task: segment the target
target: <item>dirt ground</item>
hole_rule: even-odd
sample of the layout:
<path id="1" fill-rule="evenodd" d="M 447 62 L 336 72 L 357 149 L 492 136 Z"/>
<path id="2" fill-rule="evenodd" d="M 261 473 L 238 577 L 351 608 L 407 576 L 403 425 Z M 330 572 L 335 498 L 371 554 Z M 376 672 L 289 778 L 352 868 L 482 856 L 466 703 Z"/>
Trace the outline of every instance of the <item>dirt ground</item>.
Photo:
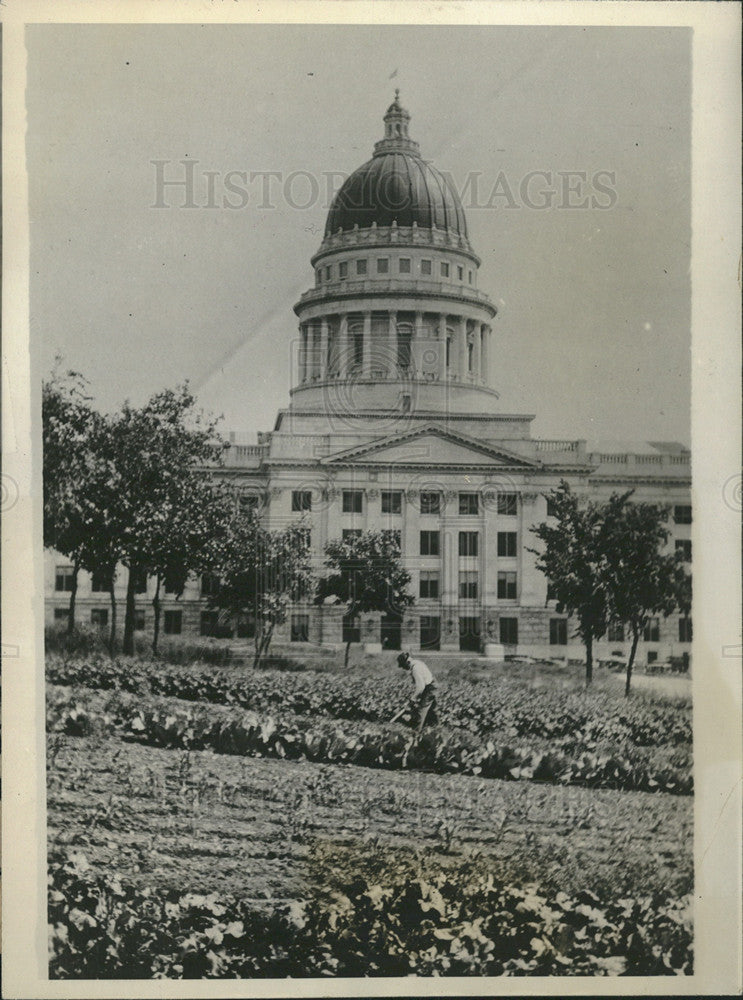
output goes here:
<path id="1" fill-rule="evenodd" d="M 500 876 L 519 885 L 533 880 L 548 889 L 576 892 L 582 888 L 611 895 L 678 894 L 692 891 L 692 798 L 405 772 L 376 771 L 364 768 L 154 749 L 103 737 L 78 738 L 55 736 L 49 739 L 48 778 L 48 847 L 82 852 L 93 867 L 140 887 L 232 893 L 258 901 L 301 897 L 307 890 L 308 856 L 314 847 L 365 845 L 368 850 L 391 849 L 435 855 L 439 864 L 455 864 L 464 857 L 483 856 Z"/>

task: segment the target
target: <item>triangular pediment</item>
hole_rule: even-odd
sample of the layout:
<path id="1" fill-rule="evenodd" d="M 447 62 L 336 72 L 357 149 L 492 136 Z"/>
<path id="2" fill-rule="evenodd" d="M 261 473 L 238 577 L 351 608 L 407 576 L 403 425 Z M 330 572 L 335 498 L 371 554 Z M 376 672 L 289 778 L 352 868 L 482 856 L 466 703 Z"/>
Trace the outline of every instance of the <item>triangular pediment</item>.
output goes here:
<path id="1" fill-rule="evenodd" d="M 491 467 L 495 466 L 533 468 L 539 464 L 507 449 L 482 442 L 465 435 L 430 425 L 380 439 L 333 454 L 323 459 L 324 464 L 380 465 L 456 467 Z"/>

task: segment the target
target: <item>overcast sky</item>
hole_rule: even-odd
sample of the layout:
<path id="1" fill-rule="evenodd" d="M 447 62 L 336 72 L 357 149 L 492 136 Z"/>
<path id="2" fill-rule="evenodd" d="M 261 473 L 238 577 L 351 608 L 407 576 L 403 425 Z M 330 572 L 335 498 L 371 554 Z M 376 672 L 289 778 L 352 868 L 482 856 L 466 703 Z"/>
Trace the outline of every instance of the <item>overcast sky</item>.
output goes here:
<path id="1" fill-rule="evenodd" d="M 57 353 L 88 376 L 101 409 L 144 400 L 154 391 L 189 378 L 204 408 L 225 415 L 223 429 L 250 432 L 272 428 L 277 408 L 289 404 L 291 345 L 297 333 L 293 302 L 314 282 L 309 260 L 320 244 L 328 207 L 327 175 L 349 173 L 369 158 L 396 85 L 423 154 L 462 187 L 477 173 L 479 204 L 464 198 L 472 244 L 483 260 L 478 284 L 497 303 L 493 375 L 501 412 L 535 413 L 535 437 L 689 440 L 690 356 L 690 34 L 686 29 L 231 26 L 50 26 L 28 29 L 28 153 L 31 230 L 31 326 L 47 374 Z M 300 173 L 289 191 L 281 180 L 271 180 L 271 208 L 264 207 L 261 178 L 247 183 L 248 205 L 224 208 L 229 171 Z M 195 208 L 183 209 L 184 190 L 169 187 L 158 210 L 155 160 L 165 160 L 165 177 L 184 179 L 182 160 L 194 160 Z M 560 170 L 585 173 L 584 191 L 576 178 L 566 206 Z M 526 194 L 533 205 L 551 198 L 551 208 L 528 207 L 522 179 L 537 170 Z M 214 172 L 211 209 L 206 172 Z M 312 191 L 306 175 L 318 178 L 319 192 Z"/>

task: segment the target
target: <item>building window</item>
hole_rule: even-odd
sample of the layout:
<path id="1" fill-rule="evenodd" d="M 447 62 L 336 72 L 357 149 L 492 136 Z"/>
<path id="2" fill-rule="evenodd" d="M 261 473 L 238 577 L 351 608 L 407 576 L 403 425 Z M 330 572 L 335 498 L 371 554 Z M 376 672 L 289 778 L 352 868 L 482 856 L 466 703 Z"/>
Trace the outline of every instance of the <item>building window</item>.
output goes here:
<path id="1" fill-rule="evenodd" d="M 690 617 L 680 617 L 678 623 L 678 630 L 679 642 L 684 643 L 692 643 L 692 621 Z"/>
<path id="2" fill-rule="evenodd" d="M 515 557 L 517 554 L 517 532 L 497 532 L 497 555 L 500 557 Z"/>
<path id="3" fill-rule="evenodd" d="M 644 642 L 659 642 L 659 618 L 651 618 L 648 622 L 644 630 Z"/>
<path id="4" fill-rule="evenodd" d="M 202 611 L 200 617 L 200 635 L 207 637 L 215 637 L 218 630 L 219 620 L 217 611 Z"/>
<path id="5" fill-rule="evenodd" d="M 468 270 L 468 283 L 471 284 L 473 283 L 473 274 L 472 270 Z"/>
<path id="6" fill-rule="evenodd" d="M 567 645 L 567 620 L 563 618 L 552 618 L 550 621 L 550 645 Z"/>
<path id="7" fill-rule="evenodd" d="M 459 571 L 459 599 L 477 599 L 478 595 L 478 575 L 477 571 Z"/>
<path id="8" fill-rule="evenodd" d="M 514 493 L 499 493 L 497 499 L 497 513 L 500 515 L 515 516 L 517 513 L 518 494 Z"/>
<path id="9" fill-rule="evenodd" d="M 423 649 L 438 650 L 440 646 L 440 620 L 438 616 L 420 616 L 420 647 Z"/>
<path id="10" fill-rule="evenodd" d="M 382 534 L 386 542 L 394 544 L 398 550 L 401 548 L 401 531 L 398 529 L 383 529 Z"/>
<path id="11" fill-rule="evenodd" d="M 399 258 L 399 273 L 409 274 L 411 271 L 411 258 Z"/>
<path id="12" fill-rule="evenodd" d="M 420 531 L 420 555 L 425 556 L 439 556 L 439 531 Z"/>
<path id="13" fill-rule="evenodd" d="M 135 609 L 134 614 L 134 631 L 145 631 L 145 613 L 144 609 Z"/>
<path id="14" fill-rule="evenodd" d="M 420 496 L 420 514 L 431 514 L 436 515 L 440 514 L 441 506 L 441 494 L 437 491 L 421 491 Z"/>
<path id="15" fill-rule="evenodd" d="M 547 517 L 557 517 L 557 506 L 556 502 L 553 498 L 549 497 L 547 499 Z"/>
<path id="16" fill-rule="evenodd" d="M 182 628 L 182 610 L 165 610 L 163 617 L 163 630 L 165 635 L 177 635 L 181 634 Z"/>
<path id="17" fill-rule="evenodd" d="M 517 595 L 517 574 L 514 572 L 499 572 L 497 575 L 497 597 L 500 599 L 515 599 Z"/>
<path id="18" fill-rule="evenodd" d="M 65 607 L 55 607 L 54 610 L 54 621 L 69 621 L 69 609 Z"/>
<path id="19" fill-rule="evenodd" d="M 450 267 L 449 263 L 445 262 L 441 262 L 441 277 L 449 277 Z"/>
<path id="20" fill-rule="evenodd" d="M 678 524 L 692 524 L 692 509 L 691 505 L 674 505 L 674 521 Z"/>
<path id="21" fill-rule="evenodd" d="M 292 512 L 312 511 L 312 493 L 308 490 L 292 490 L 291 506 Z"/>
<path id="22" fill-rule="evenodd" d="M 138 569 L 134 571 L 135 580 L 134 583 L 134 592 L 137 594 L 144 594 L 147 590 L 147 579 L 148 579 L 146 570 L 142 569 Z"/>
<path id="23" fill-rule="evenodd" d="M 624 626 L 621 624 L 613 624 L 608 627 L 607 636 L 609 642 L 624 642 Z"/>
<path id="24" fill-rule="evenodd" d="M 438 571 L 421 570 L 420 574 L 419 585 L 419 597 L 426 599 L 437 599 L 439 596 L 439 575 Z"/>
<path id="25" fill-rule="evenodd" d="M 255 615 L 239 615 L 236 627 L 236 634 L 238 638 L 252 639 L 255 637 L 256 625 Z"/>
<path id="26" fill-rule="evenodd" d="M 478 543 L 479 533 L 476 531 L 459 531 L 459 556 L 478 556 Z"/>
<path id="27" fill-rule="evenodd" d="M 459 618 L 459 645 L 460 651 L 480 652 L 480 641 L 481 623 L 478 617 L 463 616 Z"/>
<path id="28" fill-rule="evenodd" d="M 377 274 L 388 274 L 389 270 L 389 258 L 378 258 L 376 264 Z"/>
<path id="29" fill-rule="evenodd" d="M 348 542 L 360 537 L 362 534 L 362 529 L 356 528 L 350 529 L 342 529 L 342 542 Z"/>
<path id="30" fill-rule="evenodd" d="M 677 555 L 679 555 L 684 562 L 691 562 L 692 558 L 692 544 L 691 540 L 675 540 L 675 548 Z"/>
<path id="31" fill-rule="evenodd" d="M 367 275 L 367 259 L 358 259 L 356 262 L 356 271 L 358 275 Z"/>
<path id="32" fill-rule="evenodd" d="M 94 608 L 91 611 L 91 625 L 98 628 L 102 628 L 108 626 L 108 609 Z"/>
<path id="33" fill-rule="evenodd" d="M 518 645 L 518 619 L 508 617 L 499 619 L 499 640 L 502 645 Z"/>
<path id="34" fill-rule="evenodd" d="M 363 490 L 342 490 L 342 513 L 362 513 L 363 495 Z"/>
<path id="35" fill-rule="evenodd" d="M 343 280 L 347 278 L 348 274 L 348 262 L 344 261 L 339 263 L 339 279 Z"/>
<path id="36" fill-rule="evenodd" d="M 658 653 L 655 649 L 647 652 L 647 662 L 648 664 L 657 662 L 658 657 Z"/>
<path id="37" fill-rule="evenodd" d="M 333 266 L 329 265 L 325 267 L 325 275 L 326 281 L 330 281 L 332 277 L 332 267 Z"/>
<path id="38" fill-rule="evenodd" d="M 464 274 L 464 270 L 462 266 L 458 266 L 457 269 L 457 273 L 459 281 L 463 280 Z"/>
<path id="39" fill-rule="evenodd" d="M 309 616 L 306 614 L 293 614 L 291 618 L 290 637 L 290 641 L 295 642 L 309 642 Z"/>
<path id="40" fill-rule="evenodd" d="M 429 276 L 432 274 L 432 261 L 424 258 L 421 262 L 421 274 Z"/>
<path id="41" fill-rule="evenodd" d="M 55 571 L 55 591 L 60 592 L 71 592 L 73 588 L 74 571 L 74 567 L 70 566 L 61 566 L 57 565 Z"/>
<path id="42" fill-rule="evenodd" d="M 95 593 L 105 592 L 109 592 L 112 574 L 106 569 L 99 568 L 93 571 L 91 579 L 91 591 Z"/>
<path id="43" fill-rule="evenodd" d="M 479 512 L 478 494 L 473 492 L 459 492 L 459 515 L 477 515 Z"/>
<path id="44" fill-rule="evenodd" d="M 219 591 L 220 581 L 218 575 L 213 573 L 204 573 L 201 577 L 200 591 L 202 597 L 209 597 L 216 596 Z"/>
<path id="45" fill-rule="evenodd" d="M 402 505 L 402 491 L 381 491 L 381 509 L 382 513 L 391 514 L 400 514 Z"/>
<path id="46" fill-rule="evenodd" d="M 357 616 L 350 616 L 347 614 L 343 616 L 342 627 L 342 641 L 345 643 L 358 643 L 360 640 L 360 618 Z"/>

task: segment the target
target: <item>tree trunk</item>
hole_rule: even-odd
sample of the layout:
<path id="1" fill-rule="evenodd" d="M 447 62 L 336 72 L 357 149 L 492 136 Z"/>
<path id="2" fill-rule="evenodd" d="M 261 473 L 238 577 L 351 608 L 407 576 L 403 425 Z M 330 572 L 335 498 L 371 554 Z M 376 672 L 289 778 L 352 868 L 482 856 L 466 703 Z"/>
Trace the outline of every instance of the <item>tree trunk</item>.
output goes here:
<path id="1" fill-rule="evenodd" d="M 135 606 L 135 593 L 137 573 L 138 568 L 135 564 L 131 564 L 129 568 L 126 598 L 126 604 L 123 643 L 122 648 L 124 655 L 134 656 L 134 628 Z"/>
<path id="2" fill-rule="evenodd" d="M 75 562 L 73 568 L 72 589 L 70 593 L 70 598 L 68 614 L 67 635 L 70 636 L 73 634 L 75 626 L 75 611 L 76 597 L 78 586 L 79 563 Z"/>
<path id="3" fill-rule="evenodd" d="M 344 663 L 344 667 L 348 667 L 349 660 L 349 656 L 350 648 L 353 640 L 348 640 L 346 644 L 345 653 Z"/>
<path id="4" fill-rule="evenodd" d="M 593 636 L 592 632 L 589 632 L 585 640 L 586 658 L 586 685 L 587 687 L 591 685 L 593 677 Z"/>
<path id="5" fill-rule="evenodd" d="M 155 594 L 152 601 L 154 612 L 154 623 L 153 630 L 152 651 L 153 655 L 157 655 L 157 651 L 160 628 L 161 604 L 159 596 L 161 583 L 161 577 L 158 572 L 156 579 L 156 585 Z"/>
<path id="6" fill-rule="evenodd" d="M 115 655 L 116 647 L 117 606 L 116 605 L 114 575 L 112 571 L 109 587 L 109 592 L 111 611 L 111 621 L 109 637 L 109 653 L 112 658 Z"/>
<path id="7" fill-rule="evenodd" d="M 631 648 L 626 670 L 625 697 L 629 697 L 633 665 L 639 640 L 639 630 L 633 627 L 633 636 Z"/>

